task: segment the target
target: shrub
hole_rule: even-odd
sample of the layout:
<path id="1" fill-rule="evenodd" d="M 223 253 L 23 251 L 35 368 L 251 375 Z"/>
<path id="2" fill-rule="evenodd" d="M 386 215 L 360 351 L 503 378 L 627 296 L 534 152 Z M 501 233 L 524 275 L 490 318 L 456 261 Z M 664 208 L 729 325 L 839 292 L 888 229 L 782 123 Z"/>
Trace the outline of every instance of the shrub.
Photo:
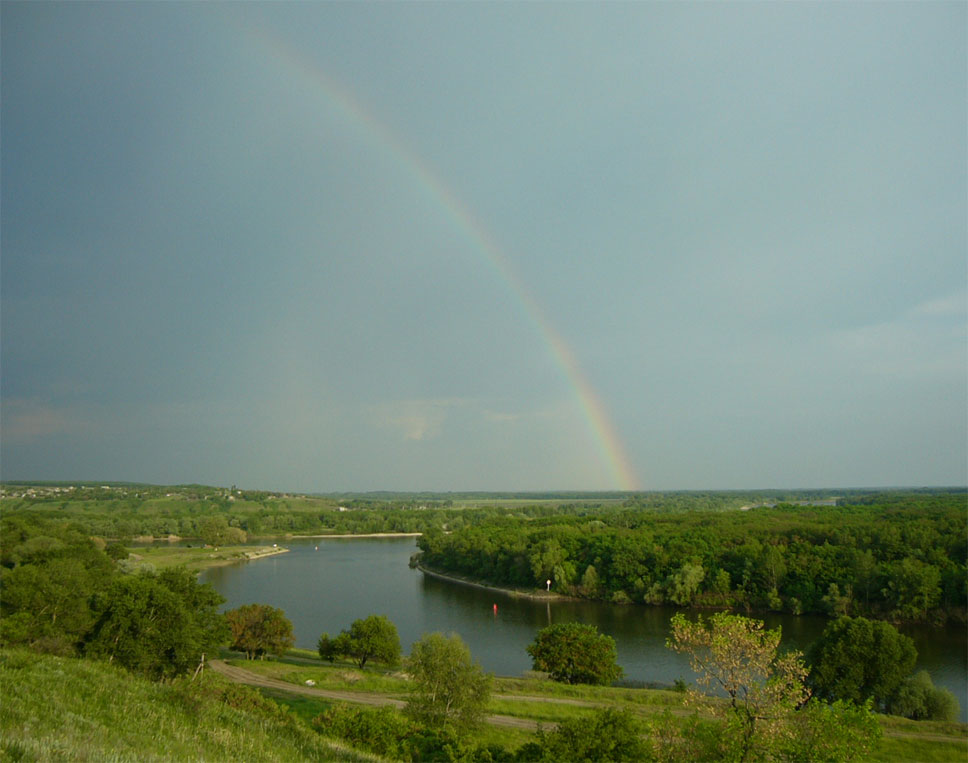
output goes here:
<path id="1" fill-rule="evenodd" d="M 564 623 L 549 626 L 541 630 L 532 644 L 527 647 L 527 653 L 533 657 L 533 669 L 548 672 L 553 680 L 573 684 L 580 683 L 602 685 L 608 685 L 622 676 L 622 669 L 617 663 L 617 654 L 614 641 L 611 637 L 599 633 L 594 626 L 577 623 Z"/>
<path id="2" fill-rule="evenodd" d="M 953 693 L 941 687 L 935 687 L 927 671 L 922 670 L 906 679 L 901 685 L 888 706 L 891 713 L 918 720 L 956 721 L 960 710 L 958 702 Z"/>
<path id="3" fill-rule="evenodd" d="M 414 733 L 416 728 L 391 707 L 368 708 L 351 706 L 345 703 L 337 703 L 311 721 L 316 729 L 328 736 L 334 736 L 355 746 L 397 760 L 410 759 L 408 740 Z"/>
<path id="4" fill-rule="evenodd" d="M 548 733 L 539 731 L 537 749 L 541 751 L 538 760 L 553 761 L 641 761 L 647 758 L 649 751 L 640 737 L 644 730 L 639 722 L 631 715 L 630 711 L 606 708 L 597 711 L 590 716 L 566 720 L 560 723 L 555 731 Z M 533 754 L 536 750 L 529 746 L 528 753 Z"/>

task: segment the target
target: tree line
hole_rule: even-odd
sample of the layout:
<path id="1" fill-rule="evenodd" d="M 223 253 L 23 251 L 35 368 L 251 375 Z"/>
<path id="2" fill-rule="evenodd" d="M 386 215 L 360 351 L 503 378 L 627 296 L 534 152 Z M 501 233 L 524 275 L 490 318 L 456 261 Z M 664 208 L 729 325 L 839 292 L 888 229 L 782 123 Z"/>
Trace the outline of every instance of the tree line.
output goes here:
<path id="1" fill-rule="evenodd" d="M 609 515 L 619 524 L 633 523 L 640 514 L 680 514 L 697 511 L 729 511 L 748 506 L 774 505 L 779 501 L 833 501 L 837 496 L 859 501 L 870 498 L 870 491 L 757 491 L 613 493 L 558 492 L 554 493 L 385 493 L 306 495 L 199 485 L 163 486 L 123 483 L 42 483 L 28 485 L 0 483 L 0 506 L 4 514 L 69 519 L 94 537 L 125 541 L 142 536 L 202 538 L 206 519 L 217 517 L 247 538 L 291 534 L 353 534 L 399 532 L 425 532 L 434 528 L 448 532 L 496 518 L 540 519 L 561 516 Z M 471 501 L 473 506 L 455 505 L 455 501 Z"/>
<path id="2" fill-rule="evenodd" d="M 861 615 L 897 621 L 941 622 L 950 619 L 964 620 L 968 598 L 968 544 L 965 537 L 966 503 L 964 491 L 941 493 L 889 495 L 833 506 L 796 506 L 785 504 L 742 511 L 667 514 L 634 510 L 536 518 L 493 517 L 450 533 L 429 530 L 419 540 L 419 563 L 435 571 L 455 573 L 500 586 L 543 590 L 550 579 L 553 592 L 614 602 L 831 615 Z"/>

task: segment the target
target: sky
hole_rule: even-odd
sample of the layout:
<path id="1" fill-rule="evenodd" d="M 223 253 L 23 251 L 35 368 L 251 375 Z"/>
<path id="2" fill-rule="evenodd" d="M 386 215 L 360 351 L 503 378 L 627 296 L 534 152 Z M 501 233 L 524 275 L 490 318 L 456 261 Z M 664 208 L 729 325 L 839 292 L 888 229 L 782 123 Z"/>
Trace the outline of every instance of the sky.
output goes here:
<path id="1" fill-rule="evenodd" d="M 967 4 L 951 3 L 69 3 L 5 2 L 0 7 L 0 478 L 196 483 L 291 491 L 447 490 L 677 490 L 968 484 Z"/>

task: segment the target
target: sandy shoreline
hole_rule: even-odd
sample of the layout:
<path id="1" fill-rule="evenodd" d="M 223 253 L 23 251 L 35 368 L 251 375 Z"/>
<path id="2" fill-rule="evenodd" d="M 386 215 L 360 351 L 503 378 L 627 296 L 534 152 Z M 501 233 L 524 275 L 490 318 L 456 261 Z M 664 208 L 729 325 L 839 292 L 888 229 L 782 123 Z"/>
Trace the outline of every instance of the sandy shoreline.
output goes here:
<path id="1" fill-rule="evenodd" d="M 416 568 L 426 575 L 449 582 L 455 583 L 503 594 L 515 598 L 524 598 L 537 601 L 559 601 L 576 600 L 575 597 L 554 593 L 535 591 L 537 592 L 528 592 L 501 588 L 434 571 L 417 563 Z"/>
<path id="2" fill-rule="evenodd" d="M 218 559 L 214 559 L 204 565 L 200 570 L 214 567 L 231 565 L 260 559 L 289 552 L 288 548 L 281 547 L 275 548 L 261 547 L 255 550 L 244 552 L 244 556 L 238 557 L 229 557 Z"/>
<path id="3" fill-rule="evenodd" d="M 419 532 L 407 532 L 403 533 L 379 533 L 357 534 L 342 534 L 310 535 L 295 535 L 285 536 L 290 540 L 303 539 L 316 539 L 339 538 L 343 539 L 350 538 L 382 538 L 405 537 L 418 537 L 423 534 Z"/>

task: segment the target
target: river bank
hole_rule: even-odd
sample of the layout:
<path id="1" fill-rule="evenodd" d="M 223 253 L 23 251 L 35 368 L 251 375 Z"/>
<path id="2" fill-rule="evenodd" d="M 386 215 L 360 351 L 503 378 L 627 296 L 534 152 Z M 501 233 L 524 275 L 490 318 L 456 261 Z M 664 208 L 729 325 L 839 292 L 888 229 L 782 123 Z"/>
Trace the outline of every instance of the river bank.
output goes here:
<path id="1" fill-rule="evenodd" d="M 130 554 L 129 559 L 136 564 L 149 564 L 159 569 L 183 565 L 192 571 L 199 572 L 206 569 L 255 560 L 290 552 L 288 548 L 277 546 L 228 546 L 215 549 L 208 547 L 157 547 L 140 548 Z"/>
<path id="2" fill-rule="evenodd" d="M 380 532 L 376 533 L 356 533 L 300 535 L 289 533 L 284 533 L 273 535 L 258 535 L 253 537 L 267 540 L 314 539 L 339 538 L 384 538 L 407 537 L 419 537 L 424 533 L 418 532 Z M 130 539 L 135 543 L 141 544 L 162 543 L 177 543 L 185 541 L 201 541 L 201 538 L 192 536 L 181 536 L 171 534 L 164 536 L 139 535 Z M 103 538 L 107 542 L 124 542 L 124 538 Z"/>
<path id="3" fill-rule="evenodd" d="M 387 538 L 410 537 L 419 537 L 424 533 L 416 532 L 391 532 L 389 533 L 340 534 L 304 535 L 289 535 L 281 536 L 287 539 L 324 539 L 339 538 L 343 539 L 366 538 Z"/>
<path id="4" fill-rule="evenodd" d="M 485 584 L 451 574 L 446 574 L 434 571 L 418 563 L 414 566 L 424 574 L 434 578 L 462 585 L 503 594 L 515 598 L 522 598 L 537 601 L 578 601 L 576 597 L 551 592 L 529 591 L 502 588 Z"/>

